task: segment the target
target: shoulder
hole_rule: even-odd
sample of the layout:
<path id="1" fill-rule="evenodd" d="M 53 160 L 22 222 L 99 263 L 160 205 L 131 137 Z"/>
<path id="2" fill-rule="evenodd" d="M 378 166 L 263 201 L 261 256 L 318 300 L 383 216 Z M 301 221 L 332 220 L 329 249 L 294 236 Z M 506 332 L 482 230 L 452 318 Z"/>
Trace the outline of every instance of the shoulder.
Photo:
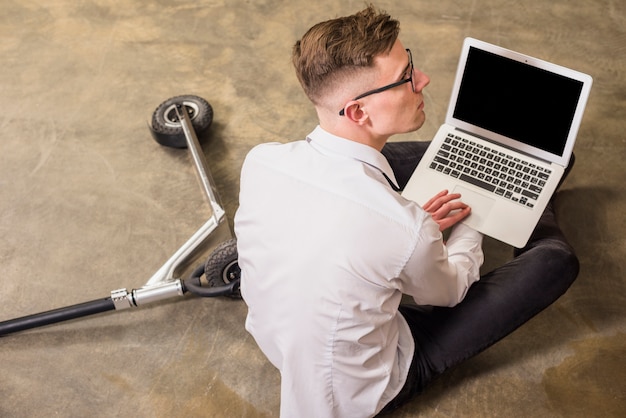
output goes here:
<path id="1" fill-rule="evenodd" d="M 295 151 L 301 148 L 306 145 L 306 141 L 302 140 L 299 140 L 291 142 L 284 143 L 276 142 L 272 142 L 262 143 L 255 146 L 247 153 L 247 158 L 253 158 L 267 156 L 271 156 L 276 154 L 287 153 Z"/>
<path id="2" fill-rule="evenodd" d="M 304 140 L 295 141 L 286 143 L 272 142 L 258 144 L 251 149 L 246 156 L 244 162 L 244 166 L 252 162 L 268 164 L 272 166 L 297 158 L 298 154 L 302 154 L 307 144 Z"/>

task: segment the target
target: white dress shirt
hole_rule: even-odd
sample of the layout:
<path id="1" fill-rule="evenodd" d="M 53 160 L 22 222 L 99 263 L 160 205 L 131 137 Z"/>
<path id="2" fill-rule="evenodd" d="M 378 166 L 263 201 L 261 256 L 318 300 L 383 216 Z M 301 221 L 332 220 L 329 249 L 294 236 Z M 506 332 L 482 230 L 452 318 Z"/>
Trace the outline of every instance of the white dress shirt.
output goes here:
<path id="1" fill-rule="evenodd" d="M 395 183 L 393 172 L 384 156 L 374 148 L 331 135 L 318 126 L 305 140 L 283 144 L 273 143 L 256 146 L 246 157 L 241 176 L 240 205 L 235 217 L 242 295 L 249 308 L 246 327 L 270 361 L 281 371 L 281 417 L 362 417 L 375 415 L 399 392 L 405 381 L 415 348 L 409 327 L 397 310 L 403 293 L 412 296 L 418 304 L 452 306 L 461 301 L 472 283 L 479 279 L 479 268 L 483 260 L 481 234 L 461 224 L 454 227 L 445 245 L 436 222 L 415 203 L 407 200 L 392 189 L 385 176 Z"/>

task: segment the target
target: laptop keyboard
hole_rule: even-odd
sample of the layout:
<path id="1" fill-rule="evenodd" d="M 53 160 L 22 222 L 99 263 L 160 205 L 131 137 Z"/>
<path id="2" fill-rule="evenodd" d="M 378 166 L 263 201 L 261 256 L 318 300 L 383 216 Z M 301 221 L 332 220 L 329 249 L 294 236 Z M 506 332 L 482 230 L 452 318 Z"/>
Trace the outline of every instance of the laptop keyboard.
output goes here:
<path id="1" fill-rule="evenodd" d="M 457 135 L 449 133 L 430 165 L 430 168 L 474 185 L 502 197 L 530 208 L 534 206 L 550 175 L 552 170 L 537 165 L 529 161 L 483 145 Z"/>

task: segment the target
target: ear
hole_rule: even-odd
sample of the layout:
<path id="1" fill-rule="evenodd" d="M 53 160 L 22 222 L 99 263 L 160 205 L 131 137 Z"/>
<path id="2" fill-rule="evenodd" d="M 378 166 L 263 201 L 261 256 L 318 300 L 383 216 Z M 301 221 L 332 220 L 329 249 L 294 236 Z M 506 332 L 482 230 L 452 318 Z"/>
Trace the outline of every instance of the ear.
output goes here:
<path id="1" fill-rule="evenodd" d="M 365 124 L 369 117 L 366 111 L 364 110 L 359 101 L 352 101 L 347 103 L 344 109 L 344 116 L 350 120 L 360 125 Z"/>

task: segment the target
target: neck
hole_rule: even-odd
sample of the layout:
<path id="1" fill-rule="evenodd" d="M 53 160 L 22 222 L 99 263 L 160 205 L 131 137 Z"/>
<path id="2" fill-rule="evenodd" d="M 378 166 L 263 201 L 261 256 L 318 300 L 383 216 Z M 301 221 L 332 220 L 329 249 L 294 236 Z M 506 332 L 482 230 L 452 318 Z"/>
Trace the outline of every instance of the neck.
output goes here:
<path id="1" fill-rule="evenodd" d="M 389 138 L 389 136 L 381 136 L 372 131 L 370 126 L 366 123 L 361 124 L 346 118 L 344 119 L 339 119 L 336 117 L 324 118 L 318 113 L 320 126 L 325 130 L 330 133 L 337 136 L 375 148 L 376 150 L 381 151 L 383 147 Z"/>

